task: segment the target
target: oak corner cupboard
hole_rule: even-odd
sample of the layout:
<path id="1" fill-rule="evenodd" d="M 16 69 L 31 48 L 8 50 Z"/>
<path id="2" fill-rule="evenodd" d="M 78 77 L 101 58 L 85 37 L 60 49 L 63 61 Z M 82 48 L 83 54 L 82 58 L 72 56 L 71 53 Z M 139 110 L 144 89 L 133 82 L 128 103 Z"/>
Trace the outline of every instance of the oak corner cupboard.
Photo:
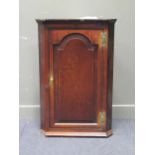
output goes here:
<path id="1" fill-rule="evenodd" d="M 112 92 L 113 70 L 113 57 L 114 35 L 114 29 L 115 19 L 103 20 L 94 20 L 86 19 L 88 20 L 72 19 L 67 20 L 59 19 L 49 19 L 45 20 L 37 20 L 39 33 L 39 46 L 40 68 L 40 90 L 41 112 L 41 128 L 46 136 L 68 136 L 91 137 L 109 137 L 112 133 Z"/>

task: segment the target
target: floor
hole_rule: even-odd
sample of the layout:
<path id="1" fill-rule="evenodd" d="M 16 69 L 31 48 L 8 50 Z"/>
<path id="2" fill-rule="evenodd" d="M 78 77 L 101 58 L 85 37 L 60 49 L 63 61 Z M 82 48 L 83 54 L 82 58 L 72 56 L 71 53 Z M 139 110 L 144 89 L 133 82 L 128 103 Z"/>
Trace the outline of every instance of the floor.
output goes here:
<path id="1" fill-rule="evenodd" d="M 134 155 L 135 153 L 135 125 L 134 120 L 113 120 L 113 134 L 111 137 L 107 138 L 66 138 L 58 137 L 60 138 L 49 137 L 45 137 L 40 130 L 39 122 L 35 122 L 26 120 L 20 120 L 20 155 Z"/>

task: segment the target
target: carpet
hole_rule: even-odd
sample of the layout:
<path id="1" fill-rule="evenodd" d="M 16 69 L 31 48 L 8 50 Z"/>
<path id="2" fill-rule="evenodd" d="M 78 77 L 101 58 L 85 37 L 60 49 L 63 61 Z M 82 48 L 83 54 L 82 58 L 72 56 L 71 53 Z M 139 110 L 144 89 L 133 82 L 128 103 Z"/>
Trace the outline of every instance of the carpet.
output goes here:
<path id="1" fill-rule="evenodd" d="M 135 124 L 134 120 L 130 120 L 125 119 L 121 120 L 113 120 L 113 134 L 111 137 L 107 138 L 74 138 L 52 137 L 46 137 L 41 133 L 39 122 L 30 121 L 26 120 L 20 120 L 20 126 L 19 132 L 20 130 L 19 137 L 20 137 L 19 142 L 20 142 L 19 149 L 19 154 L 22 155 L 134 155 L 135 153 Z"/>

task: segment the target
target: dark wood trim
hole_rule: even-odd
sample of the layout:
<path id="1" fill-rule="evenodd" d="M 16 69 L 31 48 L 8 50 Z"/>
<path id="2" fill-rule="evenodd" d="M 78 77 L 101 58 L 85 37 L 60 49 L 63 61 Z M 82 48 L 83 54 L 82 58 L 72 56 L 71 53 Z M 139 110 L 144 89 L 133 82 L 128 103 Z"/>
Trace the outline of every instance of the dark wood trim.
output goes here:
<path id="1" fill-rule="evenodd" d="M 112 130 L 109 130 L 105 132 L 102 131 L 98 132 L 73 132 L 75 131 L 71 132 L 72 131 L 68 132 L 63 132 L 59 131 L 61 132 L 47 131 L 43 131 L 43 132 L 45 136 L 49 136 L 58 137 L 58 136 L 65 137 L 95 137 L 93 138 L 97 137 L 95 138 L 100 137 L 108 137 L 112 135 Z"/>
<path id="2" fill-rule="evenodd" d="M 116 19 L 36 19 L 36 21 L 38 24 L 45 23 L 43 24 L 54 23 L 52 24 L 57 23 L 65 24 L 64 23 L 66 24 L 69 23 L 77 23 L 75 24 L 79 23 L 83 23 L 81 24 L 86 23 L 108 23 L 106 22 L 111 23 L 115 23 L 116 21 Z"/>

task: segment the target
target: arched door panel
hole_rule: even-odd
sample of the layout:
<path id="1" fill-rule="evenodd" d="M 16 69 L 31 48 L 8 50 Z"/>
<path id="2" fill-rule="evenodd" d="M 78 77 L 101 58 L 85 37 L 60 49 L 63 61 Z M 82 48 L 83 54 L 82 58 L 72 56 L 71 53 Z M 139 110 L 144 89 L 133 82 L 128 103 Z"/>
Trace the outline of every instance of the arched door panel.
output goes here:
<path id="1" fill-rule="evenodd" d="M 98 108 L 97 103 L 97 49 L 97 45 L 92 43 L 85 35 L 78 33 L 71 33 L 62 38 L 57 44 L 50 46 L 53 50 L 53 65 L 54 93 L 54 109 L 53 113 L 54 119 L 53 126 L 70 125 L 78 125 L 78 123 L 85 126 L 89 125 L 93 125 L 97 126 L 97 112 Z"/>

